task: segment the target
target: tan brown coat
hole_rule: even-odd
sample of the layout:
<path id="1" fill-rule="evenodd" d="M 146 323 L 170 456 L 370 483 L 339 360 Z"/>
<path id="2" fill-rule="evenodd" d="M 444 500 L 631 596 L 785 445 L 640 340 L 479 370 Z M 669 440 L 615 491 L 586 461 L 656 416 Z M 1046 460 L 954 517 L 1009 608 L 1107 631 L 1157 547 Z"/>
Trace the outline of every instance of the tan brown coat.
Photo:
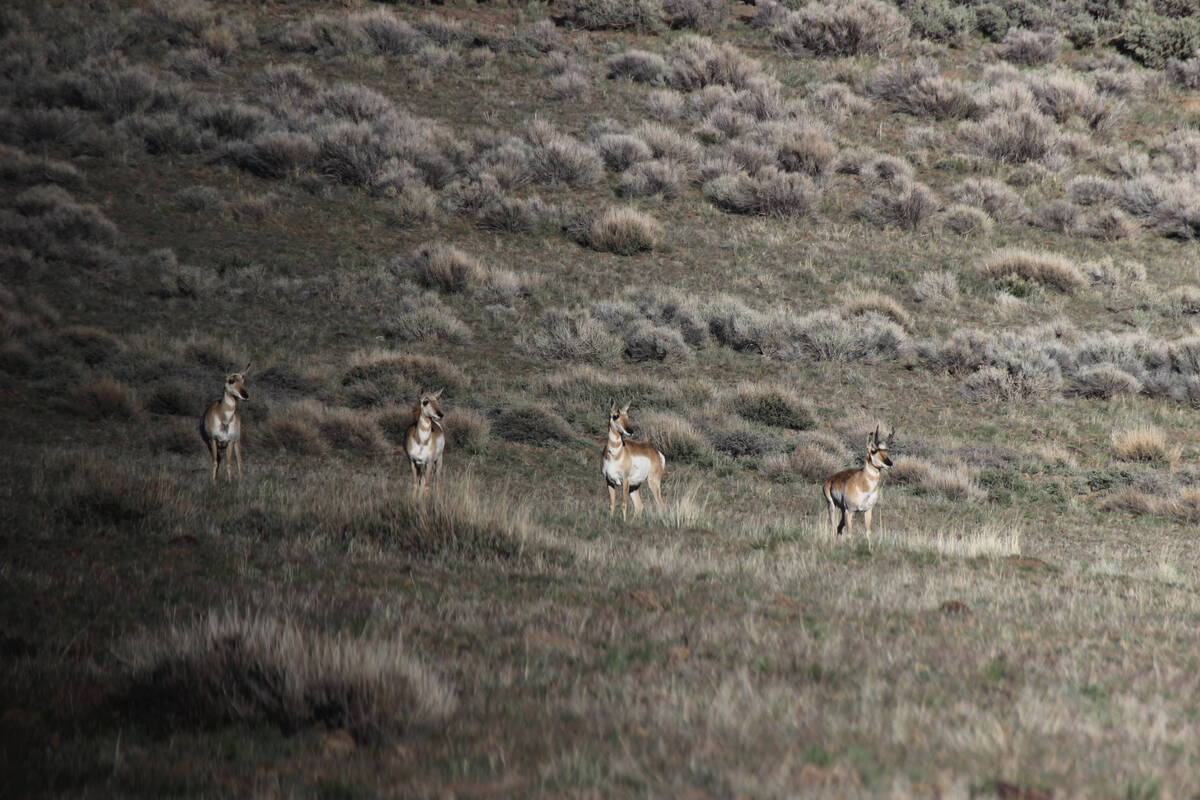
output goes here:
<path id="1" fill-rule="evenodd" d="M 823 483 L 822 492 L 828 506 L 830 527 L 835 527 L 835 518 L 840 510 L 840 521 L 836 521 L 836 532 L 839 536 L 844 530 L 852 534 L 853 512 L 864 512 L 869 547 L 872 528 L 873 510 L 879 498 L 883 471 L 893 466 L 888 453 L 894 429 L 885 441 L 880 442 L 878 427 L 867 439 L 867 452 L 862 468 L 839 471 L 830 477 Z"/>
<path id="2" fill-rule="evenodd" d="M 602 452 L 602 472 L 608 487 L 610 502 L 610 516 L 615 512 L 617 488 L 621 489 L 623 519 L 627 519 L 627 506 L 631 495 L 633 500 L 635 515 L 641 515 L 643 508 L 640 491 L 642 485 L 648 485 L 654 497 L 656 508 L 661 511 L 664 507 L 661 491 L 661 481 L 665 472 L 666 456 L 651 445 L 627 439 L 629 431 L 628 403 L 619 410 L 614 404 L 610 406 L 608 439 Z"/>
<path id="3" fill-rule="evenodd" d="M 413 407 L 414 422 L 407 429 L 405 437 L 405 449 L 409 460 L 412 473 L 414 489 L 426 489 L 429 485 L 431 476 L 440 480 L 441 467 L 445 444 L 445 434 L 440 422 L 445 416 L 438 403 L 442 390 L 431 394 L 423 395 Z"/>
<path id="4" fill-rule="evenodd" d="M 211 481 L 216 483 L 218 468 L 227 449 L 231 451 L 233 459 L 226 459 L 227 480 L 232 480 L 232 461 L 236 460 L 239 479 L 244 476 L 241 448 L 241 422 L 237 407 L 238 401 L 249 401 L 245 376 L 249 367 L 249 363 L 241 372 L 231 372 L 226 375 L 222 399 L 210 405 L 200 419 L 199 433 L 210 455 L 212 463 Z"/>

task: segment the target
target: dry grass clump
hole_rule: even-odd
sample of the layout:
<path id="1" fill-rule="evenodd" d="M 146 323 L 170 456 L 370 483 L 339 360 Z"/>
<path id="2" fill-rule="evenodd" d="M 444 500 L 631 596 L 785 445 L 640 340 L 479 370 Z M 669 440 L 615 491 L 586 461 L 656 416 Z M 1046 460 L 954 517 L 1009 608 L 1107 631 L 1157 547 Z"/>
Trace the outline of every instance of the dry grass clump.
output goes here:
<path id="1" fill-rule="evenodd" d="M 758 383 L 742 382 L 735 390 L 729 402 L 736 414 L 747 420 L 768 426 L 797 431 L 810 429 L 816 425 L 812 410 L 795 389 L 780 385 L 765 385 Z"/>
<path id="2" fill-rule="evenodd" d="M 890 103 L 898 112 L 910 114 L 919 119 L 943 120 L 972 118 L 979 113 L 979 108 L 970 89 L 960 81 L 941 77 L 937 63 L 927 60 L 918 60 L 891 66 L 879 66 L 872 74 L 865 87 L 868 94 L 877 99 Z"/>
<path id="3" fill-rule="evenodd" d="M 1088 237 L 1102 241 L 1111 242 L 1131 238 L 1139 231 L 1139 225 L 1125 213 L 1119 209 L 1100 209 L 1088 214 L 1079 221 L 1078 226 L 1079 231 Z"/>
<path id="4" fill-rule="evenodd" d="M 1144 462 L 1173 462 L 1178 454 L 1169 448 L 1167 437 L 1162 429 L 1153 425 L 1135 425 L 1124 430 L 1114 431 L 1111 437 L 1111 446 L 1114 457 L 1121 461 Z"/>
<path id="5" fill-rule="evenodd" d="M 941 223 L 943 228 L 955 234 L 962 236 L 983 236 L 991 232 L 993 225 L 992 218 L 982 209 L 967 205 L 955 204 L 947 208 L 941 216 Z"/>
<path id="6" fill-rule="evenodd" d="M 559 131 L 552 125 L 540 119 L 535 119 L 526 126 L 524 133 L 529 148 L 529 164 L 533 179 L 538 183 L 552 185 L 563 185 L 575 188 L 590 187 L 602 179 L 604 172 L 604 162 L 595 150 L 572 137 Z"/>
<path id="7" fill-rule="evenodd" d="M 921 491 L 937 493 L 954 500 L 972 500 L 981 498 L 986 494 L 978 485 L 970 470 L 964 465 L 943 466 L 931 463 L 912 456 L 903 456 L 896 459 L 894 466 L 887 473 L 888 483 L 917 486 Z"/>
<path id="8" fill-rule="evenodd" d="M 1015 278 L 1049 287 L 1062 292 L 1069 293 L 1086 286 L 1087 281 L 1077 266 L 1067 258 L 1056 254 L 1036 252 L 1012 248 L 1007 248 L 995 252 L 978 263 L 975 268 L 985 277 L 995 280 L 1010 280 Z"/>
<path id="9" fill-rule="evenodd" d="M 868 313 L 874 313 L 889 318 L 907 330 L 912 328 L 912 317 L 897 300 L 879 292 L 855 291 L 847 296 L 842 306 L 842 313 L 847 318 L 861 316 Z"/>
<path id="10" fill-rule="evenodd" d="M 1132 487 L 1127 487 L 1105 497 L 1100 504 L 1101 509 L 1107 511 L 1124 511 L 1138 515 L 1156 515 L 1164 513 L 1168 505 L 1164 498 Z"/>
<path id="11" fill-rule="evenodd" d="M 351 451 L 370 454 L 386 450 L 384 438 L 372 415 L 361 411 L 341 408 L 324 408 L 316 419 L 316 426 L 323 440 L 333 449 Z"/>
<path id="12" fill-rule="evenodd" d="M 860 217 L 869 222 L 880 227 L 895 227 L 907 230 L 915 230 L 927 222 L 938 209 L 940 203 L 932 189 L 922 183 L 910 182 L 895 189 L 883 188 L 871 192 L 857 212 Z"/>
<path id="13" fill-rule="evenodd" d="M 813 214 L 815 205 L 819 198 L 819 191 L 811 179 L 806 176 L 782 171 L 773 167 L 763 167 L 752 176 L 744 174 L 719 176 L 704 184 L 703 191 L 706 198 L 717 207 L 732 213 L 775 217 L 782 219 L 806 217 Z"/>
<path id="14" fill-rule="evenodd" d="M 1167 80 L 1174 85 L 1184 89 L 1195 90 L 1200 88 L 1200 56 L 1186 59 L 1172 59 L 1168 62 L 1165 72 Z"/>
<path id="15" fill-rule="evenodd" d="M 609 57 L 606 62 L 609 77 L 618 78 L 628 78 L 633 81 L 647 83 L 663 83 L 668 72 L 668 66 L 666 61 L 660 54 L 632 48 L 621 53 Z"/>
<path id="16" fill-rule="evenodd" d="M 831 475 L 847 466 L 845 459 L 829 452 L 814 442 L 803 442 L 791 450 L 787 457 L 787 469 L 802 479 L 816 483 L 822 481 Z"/>
<path id="17" fill-rule="evenodd" d="M 203 728 L 231 724 L 274 725 L 287 734 L 312 726 L 346 730 L 364 744 L 389 739 L 415 728 L 443 723 L 456 708 L 454 693 L 419 660 L 412 655 L 399 637 L 385 638 L 346 635 L 332 636 L 307 629 L 291 619 L 230 609 L 131 638 L 119 650 L 125 673 L 118 703 L 126 710 L 165 728 Z"/>
<path id="18" fill-rule="evenodd" d="M 632 30 L 644 33 L 656 32 L 663 28 L 665 12 L 662 0 L 564 0 L 557 5 L 564 21 L 587 30 Z"/>
<path id="19" fill-rule="evenodd" d="M 683 164 L 693 164 L 697 162 L 702 151 L 698 143 L 681 135 L 668 126 L 655 122 L 644 122 L 635 129 L 631 133 L 639 138 L 649 147 L 654 158 L 671 160 Z"/>
<path id="20" fill-rule="evenodd" d="M 1080 119 L 1090 129 L 1101 132 L 1109 131 L 1115 123 L 1121 109 L 1110 100 L 1099 96 L 1093 88 L 1077 77 L 1066 73 L 1057 72 L 1030 77 L 1026 83 L 1041 111 L 1060 123 L 1064 123 L 1074 117 Z"/>
<path id="21" fill-rule="evenodd" d="M 670 159 L 652 159 L 634 164 L 622 177 L 616 188 L 617 194 L 622 197 L 644 197 L 658 194 L 667 199 L 676 199 L 688 182 L 688 170 L 686 166 Z"/>
<path id="22" fill-rule="evenodd" d="M 1052 62 L 1057 58 L 1063 43 L 1062 35 L 1056 31 L 1035 31 L 1017 27 L 1009 29 L 995 50 L 996 56 L 1011 63 L 1027 66 L 1043 65 Z"/>
<path id="23" fill-rule="evenodd" d="M 584 310 L 569 311 L 552 308 L 541 321 L 518 338 L 517 343 L 523 350 L 543 359 L 555 361 L 605 363 L 614 360 L 621 350 L 621 341 L 609 331 L 607 326 Z"/>
<path id="24" fill-rule="evenodd" d="M 63 404 L 63 409 L 92 420 L 116 419 L 134 419 L 140 414 L 141 406 L 133 389 L 124 383 L 113 378 L 103 377 L 78 384 L 71 387 Z"/>
<path id="25" fill-rule="evenodd" d="M 677 121 L 683 118 L 685 113 L 685 103 L 683 93 L 670 89 L 657 89 L 648 93 L 645 107 L 648 115 L 654 120 L 661 122 Z"/>
<path id="26" fill-rule="evenodd" d="M 250 143 L 231 149 L 231 158 L 241 167 L 254 174 L 265 178 L 280 179 L 306 168 L 315 163 L 319 152 L 318 146 L 311 137 L 301 133 L 285 131 L 274 131 L 261 134 Z"/>
<path id="27" fill-rule="evenodd" d="M 1060 137 L 1058 129 L 1054 122 L 1035 110 L 1021 109 L 1013 112 L 997 111 L 980 121 L 964 121 L 958 126 L 957 135 L 962 144 L 968 151 L 996 161 L 1008 163 L 1021 163 L 1040 160 L 1053 152 L 1058 145 Z"/>
<path id="28" fill-rule="evenodd" d="M 958 288 L 957 277 L 954 273 L 943 271 L 930 271 L 923 274 L 912 286 L 912 292 L 914 300 L 919 303 L 929 303 L 952 302 L 957 301 L 959 292 Z"/>
<path id="29" fill-rule="evenodd" d="M 494 435 L 505 441 L 540 446 L 560 445 L 574 442 L 577 436 L 570 426 L 561 416 L 540 406 L 530 405 L 519 405 L 500 412 L 493 420 L 491 430 Z"/>
<path id="30" fill-rule="evenodd" d="M 669 412 L 655 411 L 637 413 L 636 425 L 642 432 L 642 438 L 663 452 L 668 462 L 668 468 L 672 464 L 697 464 L 706 465 L 712 463 L 715 452 L 705 437 L 693 424 L 683 417 Z"/>
<path id="31" fill-rule="evenodd" d="M 1061 372 L 1056 369 L 1047 369 L 1045 365 L 1032 359 L 1029 363 L 1013 363 L 1007 367 L 983 366 L 965 378 L 960 384 L 959 391 L 967 400 L 978 403 L 1020 401 L 1035 399 L 1044 399 L 1055 395 L 1060 391 L 1062 384 Z"/>
<path id="32" fill-rule="evenodd" d="M 880 55 L 906 44 L 911 26 L 909 20 L 892 5 L 874 0 L 835 0 L 829 3 L 812 2 L 795 11 L 782 14 L 773 31 L 774 42 L 778 47 L 795 56 L 833 56 Z"/>
<path id="33" fill-rule="evenodd" d="M 1142 382 L 1132 375 L 1112 364 L 1099 364 L 1094 366 L 1082 368 L 1073 376 L 1071 391 L 1079 396 L 1092 398 L 1109 399 L 1119 396 L 1129 396 L 1139 394 L 1143 388 Z"/>
<path id="34" fill-rule="evenodd" d="M 654 249 L 659 242 L 662 232 L 662 227 L 654 217 L 631 207 L 609 207 L 594 221 L 586 235 L 586 243 L 595 250 L 623 255 L 629 255 Z"/>
<path id="35" fill-rule="evenodd" d="M 323 409 L 310 401 L 302 401 L 272 415 L 246 433 L 246 438 L 255 446 L 269 451 L 278 450 L 300 455 L 316 455 L 326 452 L 328 448 L 317 425 Z"/>
<path id="36" fill-rule="evenodd" d="M 392 396 L 391 401 L 415 401 L 417 392 L 446 389 L 446 398 L 452 398 L 470 384 L 470 379 L 461 369 L 442 357 L 410 353 L 392 349 L 372 348 L 358 351 L 350 355 L 340 382 L 343 387 L 355 387 L 361 384 L 375 384 L 401 396 Z"/>
<path id="37" fill-rule="evenodd" d="M 595 147 L 603 159 L 608 169 L 618 172 L 626 170 L 638 163 L 653 158 L 653 153 L 649 146 L 639 137 L 629 134 L 620 134 L 615 133 L 600 135 L 595 142 Z"/>
<path id="38" fill-rule="evenodd" d="M 407 260 L 406 266 L 414 275 L 421 286 L 448 292 L 461 292 L 484 281 L 487 270 L 478 259 L 451 245 L 440 243 L 420 245 Z"/>
<path id="39" fill-rule="evenodd" d="M 692 92 L 711 86 L 722 86 L 737 90 L 749 89 L 755 80 L 765 78 L 760 62 L 746 56 L 732 44 L 715 42 L 707 37 L 689 34 L 678 39 L 672 45 L 667 56 L 670 69 L 667 80 L 672 88 L 686 92 Z"/>
<path id="40" fill-rule="evenodd" d="M 469 408 L 456 407 L 448 411 L 442 424 L 449 439 L 449 444 L 456 449 L 472 453 L 482 452 L 491 439 L 491 423 L 487 417 Z"/>
<path id="41" fill-rule="evenodd" d="M 435 292 L 428 292 L 406 294 L 396 301 L 384 322 L 383 331 L 385 335 L 401 341 L 444 341 L 452 343 L 463 343 L 471 339 L 470 328 L 458 318 L 449 307 L 445 305 Z"/>
<path id="42" fill-rule="evenodd" d="M 1028 209 L 1020 195 L 1006 184 L 992 178 L 969 178 L 947 189 L 947 194 L 960 203 L 981 208 L 996 221 L 1010 221 L 1019 219 L 1027 213 Z"/>
<path id="43" fill-rule="evenodd" d="M 1080 216 L 1080 208 L 1072 202 L 1062 199 L 1057 199 L 1041 205 L 1030 214 L 1029 223 L 1037 227 L 1060 233 L 1070 233 L 1077 229 Z"/>

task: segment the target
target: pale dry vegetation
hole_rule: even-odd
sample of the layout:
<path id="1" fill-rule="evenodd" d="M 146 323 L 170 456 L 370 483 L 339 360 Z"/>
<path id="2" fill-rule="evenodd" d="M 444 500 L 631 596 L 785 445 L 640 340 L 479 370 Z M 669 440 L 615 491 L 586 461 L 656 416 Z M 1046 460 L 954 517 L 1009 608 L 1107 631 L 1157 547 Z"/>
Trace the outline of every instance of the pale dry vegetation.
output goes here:
<path id="1" fill-rule="evenodd" d="M 1189 532 L 1200 518 L 1191 412 L 1200 402 L 1200 292 L 1192 285 L 1200 139 L 1192 129 L 1200 18 L 1182 3 L 966 2 L 614 0 L 526 5 L 160 3 L 144 7 L 19 3 L 0 12 L 0 391 L 6 400 L 0 690 L 1 768 L 20 794 L 422 796 L 618 796 L 1175 797 L 1192 787 Z M 666 453 L 665 508 L 627 522 L 609 519 L 600 455 L 609 403 L 631 403 L 634 437 Z M 870 543 L 829 531 L 818 484 L 834 471 L 862 465 L 864 439 L 881 417 L 899 428 Z M 247 478 L 211 487 L 194 419 L 219 394 L 221 373 L 250 360 L 250 401 L 242 404 Z M 414 493 L 402 443 L 420 393 L 442 389 L 447 469 L 433 489 Z"/>

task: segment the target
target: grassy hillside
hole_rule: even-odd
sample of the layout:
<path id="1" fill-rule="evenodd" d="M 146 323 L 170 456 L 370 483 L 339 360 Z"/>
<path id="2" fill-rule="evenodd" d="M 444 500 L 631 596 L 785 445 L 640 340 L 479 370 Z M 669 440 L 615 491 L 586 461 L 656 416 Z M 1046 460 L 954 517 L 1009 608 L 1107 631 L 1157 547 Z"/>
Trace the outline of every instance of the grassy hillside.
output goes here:
<path id="1" fill-rule="evenodd" d="M 5 796 L 1184 797 L 1200 791 L 1196 649 L 1200 456 L 1200 255 L 1200 19 L 1189 4 L 940 0 L 728 3 L 723 0 L 594 0 L 424 4 L 172 1 L 159 3 L 14 3 L 0 10 L 0 433 L 0 778 Z M 609 517 L 599 458 L 610 402 L 629 403 L 636 434 L 667 454 L 666 508 L 626 522 Z M 825 475 L 858 464 L 875 425 L 897 430 L 872 542 L 829 531 L 819 487 Z M 228 372 L 248 362 L 244 480 L 213 484 L 195 424 Z M 441 388 L 448 440 L 444 483 L 423 495 L 413 494 L 402 439 L 419 392 Z"/>

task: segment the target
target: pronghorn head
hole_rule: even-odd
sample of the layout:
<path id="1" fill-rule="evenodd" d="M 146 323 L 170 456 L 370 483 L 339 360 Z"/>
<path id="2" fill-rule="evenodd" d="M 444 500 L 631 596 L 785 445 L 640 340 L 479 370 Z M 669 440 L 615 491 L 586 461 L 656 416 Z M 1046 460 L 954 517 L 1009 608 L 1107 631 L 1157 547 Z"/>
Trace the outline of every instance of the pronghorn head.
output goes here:
<path id="1" fill-rule="evenodd" d="M 438 391 L 421 395 L 418 405 L 418 414 L 434 420 L 441 420 L 444 415 L 438 401 L 442 393 L 443 389 L 439 389 Z"/>
<path id="2" fill-rule="evenodd" d="M 871 465 L 881 470 L 890 468 L 893 464 L 889 456 L 889 449 L 895 432 L 894 428 L 885 439 L 881 440 L 878 425 L 874 432 L 868 436 L 867 448 L 868 448 L 867 458 Z"/>
<path id="3" fill-rule="evenodd" d="M 614 401 L 610 405 L 610 411 L 609 418 L 610 430 L 614 429 L 622 435 L 627 436 L 631 435 L 629 430 L 630 422 L 628 412 L 631 403 L 626 403 L 624 407 L 618 408 Z"/>
<path id="4" fill-rule="evenodd" d="M 249 361 L 242 371 L 227 373 L 225 377 L 225 393 L 238 400 L 249 401 L 249 395 L 245 385 L 246 381 L 245 375 L 249 368 Z"/>

